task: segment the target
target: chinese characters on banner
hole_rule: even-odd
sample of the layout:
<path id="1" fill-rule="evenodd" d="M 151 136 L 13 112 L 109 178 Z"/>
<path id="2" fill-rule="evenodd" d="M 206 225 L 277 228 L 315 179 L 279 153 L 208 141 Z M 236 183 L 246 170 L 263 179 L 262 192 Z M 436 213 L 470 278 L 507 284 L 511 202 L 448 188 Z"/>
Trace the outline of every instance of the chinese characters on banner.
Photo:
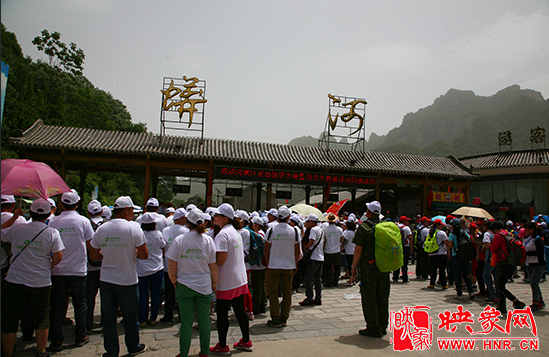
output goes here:
<path id="1" fill-rule="evenodd" d="M 506 320 L 498 310 L 490 306 L 486 306 L 475 321 L 473 314 L 459 305 L 455 311 L 445 311 L 438 314 L 439 321 L 438 330 L 455 333 L 459 325 L 463 325 L 470 337 L 438 337 L 436 346 L 440 350 L 491 350 L 514 350 L 513 344 L 517 345 L 522 350 L 539 350 L 539 342 L 535 320 L 530 308 L 512 310 L 507 312 Z M 389 330 L 393 332 L 392 342 L 394 351 L 423 351 L 432 347 L 433 335 L 433 324 L 428 312 L 430 308 L 426 306 L 403 307 L 400 311 L 391 311 L 389 325 Z M 533 337 L 511 337 L 510 334 L 528 330 Z M 476 321 L 480 324 L 480 329 L 472 328 Z M 489 336 L 492 332 L 497 335 Z"/>
<path id="2" fill-rule="evenodd" d="M 376 179 L 367 177 L 333 174 L 326 173 L 322 174 L 318 173 L 308 173 L 282 170 L 259 169 L 227 167 L 215 166 L 214 177 L 216 179 L 240 180 L 260 182 L 283 183 L 324 186 L 330 184 L 334 186 L 356 187 L 363 188 L 376 188 Z"/>
<path id="3" fill-rule="evenodd" d="M 432 201 L 435 202 L 447 202 L 460 203 L 464 203 L 465 201 L 465 194 L 461 193 L 436 192 L 432 192 Z"/>

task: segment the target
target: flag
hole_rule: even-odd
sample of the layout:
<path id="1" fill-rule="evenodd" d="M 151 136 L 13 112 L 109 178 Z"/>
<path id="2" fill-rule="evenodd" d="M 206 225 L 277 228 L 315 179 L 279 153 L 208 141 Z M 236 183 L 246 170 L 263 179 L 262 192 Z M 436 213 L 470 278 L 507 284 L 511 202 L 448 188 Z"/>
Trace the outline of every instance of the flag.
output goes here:
<path id="1" fill-rule="evenodd" d="M 332 204 L 328 209 L 326 212 L 328 213 L 332 213 L 336 215 L 338 215 L 338 214 L 341 209 L 345 204 L 348 200 L 349 199 L 345 199 L 345 200 L 340 201 Z"/>

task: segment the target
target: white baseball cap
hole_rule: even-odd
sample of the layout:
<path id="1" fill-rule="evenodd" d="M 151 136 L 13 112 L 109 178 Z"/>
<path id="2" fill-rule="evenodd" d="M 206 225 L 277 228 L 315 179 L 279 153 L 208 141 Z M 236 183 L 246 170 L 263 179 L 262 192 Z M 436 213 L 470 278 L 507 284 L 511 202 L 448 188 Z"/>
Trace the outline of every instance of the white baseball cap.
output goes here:
<path id="1" fill-rule="evenodd" d="M 175 213 L 175 208 L 173 207 L 169 207 L 166 209 L 166 213 Z"/>
<path id="2" fill-rule="evenodd" d="M 259 213 L 255 211 L 250 214 L 250 218 L 252 218 L 260 215 L 259 214 Z"/>
<path id="3" fill-rule="evenodd" d="M 262 217 L 262 219 L 264 223 L 264 225 L 268 225 L 269 223 L 269 218 L 268 220 L 267 216 L 263 216 L 265 217 Z"/>
<path id="4" fill-rule="evenodd" d="M 310 221 L 317 222 L 319 221 L 318 216 L 312 213 L 306 218 L 305 222 L 306 221 Z"/>
<path id="5" fill-rule="evenodd" d="M 356 222 L 356 218 L 353 216 L 349 216 L 347 220 L 345 221 L 350 223 L 354 223 Z"/>
<path id="6" fill-rule="evenodd" d="M 277 218 L 280 219 L 286 219 L 289 215 L 290 217 L 291 212 L 288 207 L 284 206 L 282 206 L 278 209 L 277 214 Z"/>
<path id="7" fill-rule="evenodd" d="M 7 203 L 15 203 L 15 197 L 12 195 L 1 195 L 1 202 L 2 204 Z"/>
<path id="8" fill-rule="evenodd" d="M 177 220 L 181 218 L 186 217 L 187 213 L 187 211 L 183 208 L 178 208 L 175 212 L 173 218 L 175 220 Z"/>
<path id="9" fill-rule="evenodd" d="M 147 213 L 143 214 L 141 221 L 142 224 L 147 224 L 156 223 L 157 221 L 157 217 L 151 212 L 145 212 Z"/>
<path id="10" fill-rule="evenodd" d="M 205 211 L 205 213 L 209 214 L 209 215 L 213 216 L 214 213 L 211 212 L 214 210 L 214 207 L 210 207 L 212 206 L 208 207 Z"/>
<path id="11" fill-rule="evenodd" d="M 110 219 L 112 215 L 112 211 L 111 211 L 110 207 L 107 206 L 103 206 L 102 209 L 102 218 L 109 219 Z"/>
<path id="12" fill-rule="evenodd" d="M 64 192 L 61 199 L 62 203 L 69 205 L 73 205 L 79 202 L 80 200 L 80 198 L 78 194 L 74 191 L 70 192 Z"/>
<path id="13" fill-rule="evenodd" d="M 506 226 L 511 227 L 513 226 L 513 222 L 510 220 L 509 219 L 506 223 Z"/>
<path id="14" fill-rule="evenodd" d="M 300 216 L 296 214 L 291 214 L 290 216 L 290 220 L 295 221 L 293 222 L 299 223 L 300 221 Z"/>
<path id="15" fill-rule="evenodd" d="M 269 210 L 268 213 L 269 214 L 270 214 L 276 217 L 278 213 L 278 210 L 274 208 L 273 208 Z"/>
<path id="16" fill-rule="evenodd" d="M 187 221 L 191 222 L 192 224 L 199 225 L 204 223 L 204 214 L 200 209 L 196 208 L 195 208 L 188 212 L 187 213 Z"/>
<path id="17" fill-rule="evenodd" d="M 233 208 L 230 204 L 226 203 L 224 203 L 218 207 L 218 213 L 216 213 L 227 217 L 230 219 L 234 219 L 235 215 L 234 209 Z"/>
<path id="18" fill-rule="evenodd" d="M 101 213 L 102 207 L 100 202 L 96 200 L 91 200 L 93 201 L 90 201 L 87 207 L 88 212 L 92 214 L 92 215 L 96 215 L 100 213 Z"/>
<path id="19" fill-rule="evenodd" d="M 251 223 L 257 224 L 261 226 L 263 226 L 265 224 L 262 218 L 258 216 L 253 216 L 255 217 L 252 217 L 251 221 L 253 222 Z"/>
<path id="20" fill-rule="evenodd" d="M 159 207 L 159 203 L 157 199 L 155 198 L 149 198 L 146 204 L 146 206 L 153 207 Z"/>
<path id="21" fill-rule="evenodd" d="M 56 203 L 52 198 L 48 198 L 47 201 L 51 203 L 50 204 L 53 206 L 51 207 L 56 207 Z"/>
<path id="22" fill-rule="evenodd" d="M 246 212 L 242 210 L 238 210 L 235 212 L 235 216 L 247 222 L 249 222 L 250 218 L 247 212 Z"/>
<path id="23" fill-rule="evenodd" d="M 113 209 L 118 209 L 130 207 L 135 208 L 137 207 L 134 205 L 132 200 L 131 197 L 127 196 L 120 196 L 115 202 L 113 206 Z"/>
<path id="24" fill-rule="evenodd" d="M 197 208 L 197 206 L 193 204 L 189 204 L 188 206 L 187 204 L 186 211 L 189 212 L 192 210 Z"/>
<path id="25" fill-rule="evenodd" d="M 207 213 L 204 213 L 204 221 L 210 221 L 210 222 L 212 221 L 212 217 Z"/>
<path id="26" fill-rule="evenodd" d="M 30 211 L 34 213 L 41 214 L 50 214 L 51 212 L 51 204 L 46 200 L 42 198 L 38 198 L 40 199 L 37 199 L 31 204 Z"/>
<path id="27" fill-rule="evenodd" d="M 381 214 L 381 206 L 379 202 L 377 201 L 373 201 L 366 204 L 368 210 L 375 214 Z"/>

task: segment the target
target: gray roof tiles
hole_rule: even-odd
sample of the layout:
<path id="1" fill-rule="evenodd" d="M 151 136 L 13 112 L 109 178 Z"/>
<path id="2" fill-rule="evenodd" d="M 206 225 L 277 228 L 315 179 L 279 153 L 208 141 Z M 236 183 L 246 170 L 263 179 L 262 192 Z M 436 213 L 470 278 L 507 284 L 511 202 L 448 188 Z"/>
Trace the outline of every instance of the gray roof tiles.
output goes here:
<path id="1" fill-rule="evenodd" d="M 375 173 L 403 175 L 427 175 L 437 177 L 450 177 L 464 179 L 470 179 L 474 176 L 450 158 L 421 156 L 403 154 L 338 150 L 327 150 L 318 148 L 282 145 L 278 144 L 211 138 L 205 138 L 202 146 L 199 138 L 191 137 L 165 136 L 159 141 L 160 137 L 151 133 L 147 134 L 45 125 L 39 120 L 19 138 L 12 138 L 12 142 L 15 146 L 43 149 L 64 149 L 72 151 L 119 154 L 149 154 L 154 157 L 207 160 L 213 159 L 236 164 L 269 165 L 352 171 L 358 171 L 370 174 Z"/>

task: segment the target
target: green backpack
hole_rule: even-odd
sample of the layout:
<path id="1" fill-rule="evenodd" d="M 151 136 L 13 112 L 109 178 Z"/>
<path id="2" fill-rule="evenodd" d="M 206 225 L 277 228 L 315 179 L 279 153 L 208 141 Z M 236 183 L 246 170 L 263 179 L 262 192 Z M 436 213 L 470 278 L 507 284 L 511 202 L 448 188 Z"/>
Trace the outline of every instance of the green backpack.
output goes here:
<path id="1" fill-rule="evenodd" d="M 399 227 L 394 222 L 382 222 L 375 224 L 369 221 L 366 221 L 367 224 L 374 229 L 375 245 L 374 255 L 376 264 L 380 272 L 384 273 L 393 271 L 403 266 L 403 251 L 401 235 Z"/>
<path id="2" fill-rule="evenodd" d="M 439 231 L 440 230 L 436 230 L 433 235 L 429 234 L 425 240 L 424 245 L 424 251 L 427 253 L 432 253 L 438 251 L 440 247 L 437 242 L 436 236 Z"/>

